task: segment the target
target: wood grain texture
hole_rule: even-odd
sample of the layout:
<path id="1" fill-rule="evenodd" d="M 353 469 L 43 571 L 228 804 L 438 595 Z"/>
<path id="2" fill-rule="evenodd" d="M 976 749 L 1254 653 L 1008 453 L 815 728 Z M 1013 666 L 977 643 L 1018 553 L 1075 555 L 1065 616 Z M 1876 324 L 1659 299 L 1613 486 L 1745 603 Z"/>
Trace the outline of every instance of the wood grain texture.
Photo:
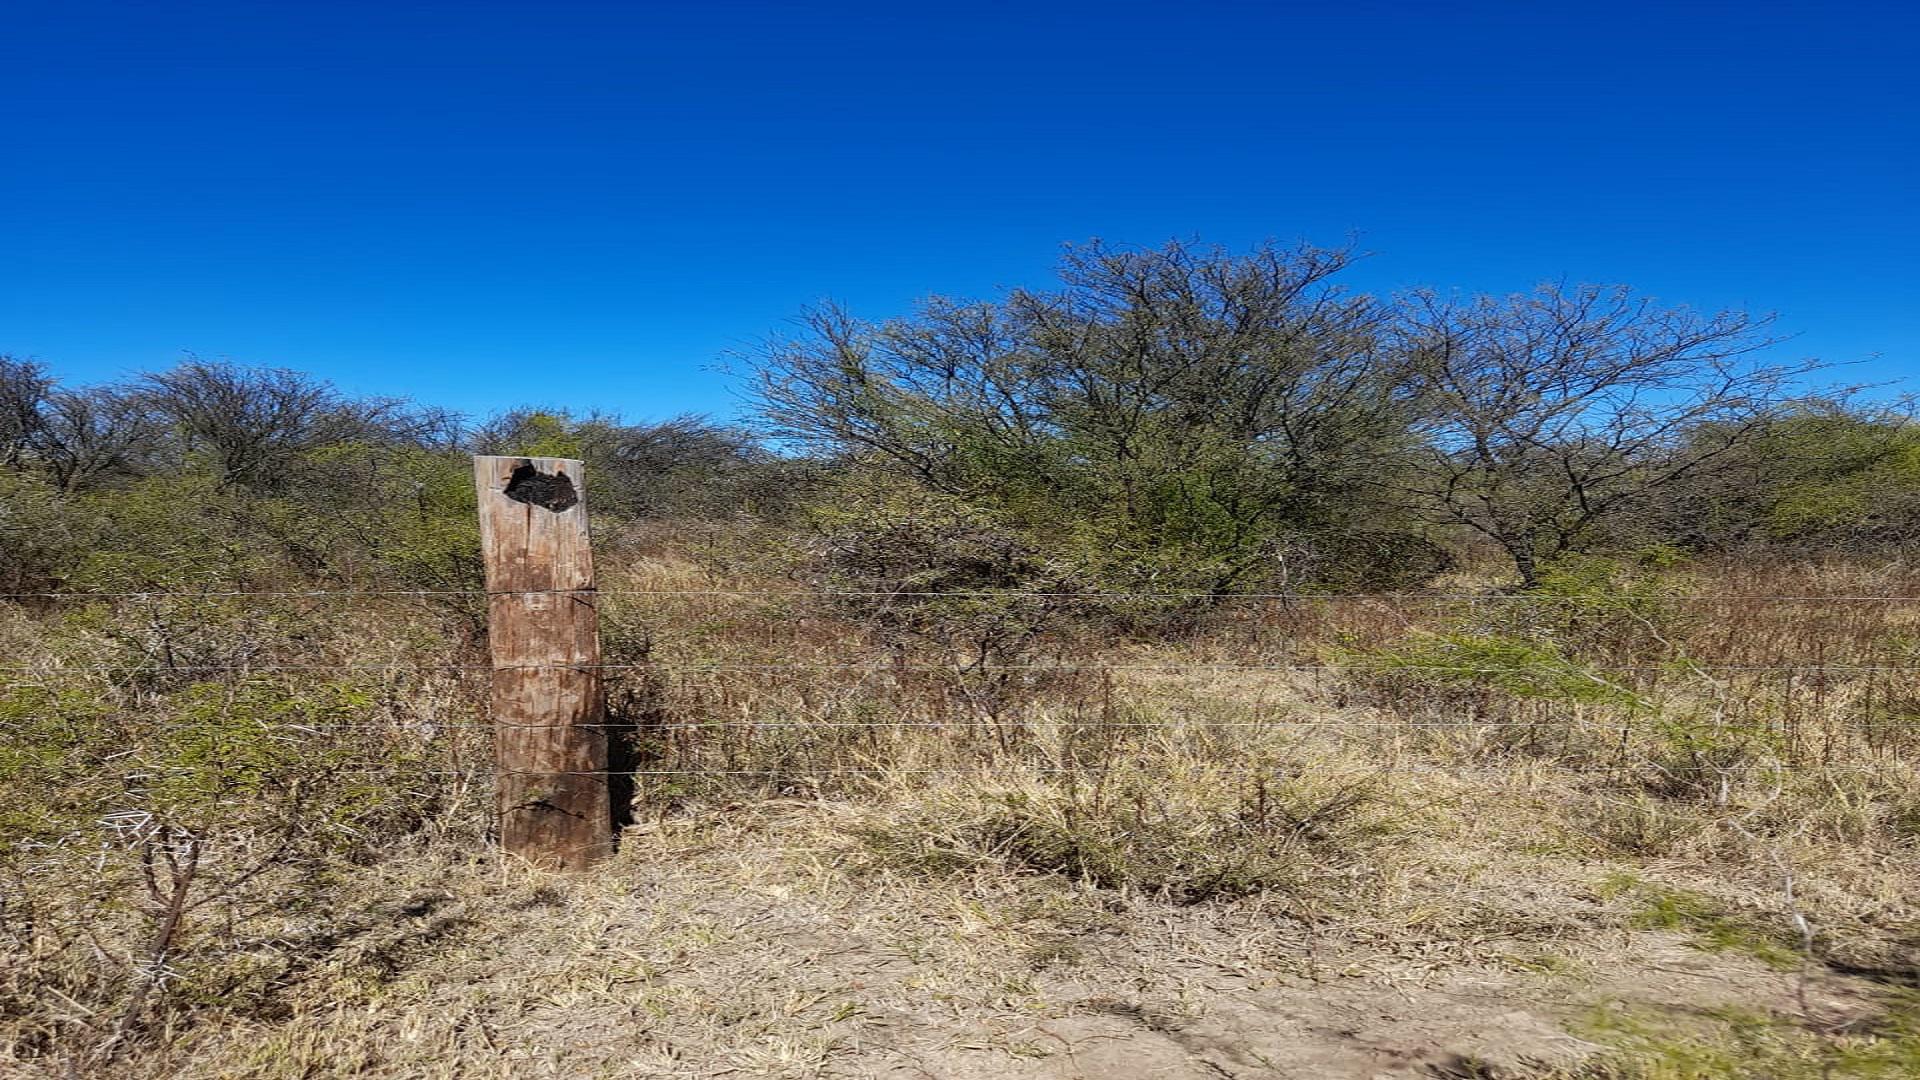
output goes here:
<path id="1" fill-rule="evenodd" d="M 614 837 L 604 692 L 601 684 L 597 605 L 581 462 L 572 459 L 477 456 L 475 474 L 488 599 L 499 838 L 505 852 L 552 869 L 580 869 L 611 852 Z"/>

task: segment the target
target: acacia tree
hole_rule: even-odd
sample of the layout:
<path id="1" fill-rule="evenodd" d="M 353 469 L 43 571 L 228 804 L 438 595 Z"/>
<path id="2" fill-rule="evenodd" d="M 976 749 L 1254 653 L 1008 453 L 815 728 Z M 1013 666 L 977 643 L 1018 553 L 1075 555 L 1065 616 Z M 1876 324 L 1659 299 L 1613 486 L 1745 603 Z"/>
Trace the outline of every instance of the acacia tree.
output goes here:
<path id="1" fill-rule="evenodd" d="M 140 474 L 163 428 L 143 397 L 114 386 L 52 391 L 44 403 L 39 424 L 28 441 L 33 460 L 62 492 L 90 487 L 106 479 Z"/>
<path id="2" fill-rule="evenodd" d="M 0 466 L 18 468 L 24 463 L 30 444 L 42 421 L 42 412 L 48 395 L 52 390 L 54 381 L 40 364 L 0 354 Z"/>
<path id="3" fill-rule="evenodd" d="M 166 372 L 144 376 L 139 385 L 141 398 L 155 415 L 166 420 L 185 451 L 207 457 L 222 484 L 270 488 L 289 482 L 289 466 L 302 456 L 316 450 L 348 444 L 417 445 L 442 441 L 453 431 L 450 413 L 416 408 L 399 399 L 350 397 L 324 381 L 287 369 L 249 367 L 192 360 Z"/>
<path id="4" fill-rule="evenodd" d="M 758 401 L 772 433 L 825 455 L 903 474 L 935 492 L 984 505 L 1014 524 L 1081 538 L 1086 552 L 1133 564 L 1132 575 L 1212 590 L 1230 590 L 1272 569 L 1275 543 L 1286 536 L 1356 527 L 1370 507 L 1361 500 L 1405 430 L 1405 399 L 1380 352 L 1387 314 L 1369 298 L 1346 293 L 1331 280 L 1354 259 L 1350 251 L 1265 245 L 1243 255 L 1177 243 L 1144 251 L 1095 245 L 1067 250 L 1055 290 L 1015 291 L 999 302 L 926 301 L 913 316 L 874 325 L 831 307 L 810 313 L 802 337 L 774 343 L 758 357 Z"/>
<path id="5" fill-rule="evenodd" d="M 1457 299 L 1426 292 L 1407 297 L 1400 349 L 1402 370 L 1421 398 L 1422 464 L 1403 489 L 1419 512 L 1435 523 L 1466 527 L 1494 541 L 1511 559 L 1524 586 L 1536 585 L 1542 561 L 1580 548 L 1670 488 L 1701 482 L 1740 465 L 1739 450 L 1761 438 L 1818 363 L 1767 364 L 1753 355 L 1775 341 L 1764 334 L 1768 320 L 1733 311 L 1709 315 L 1659 305 L 1622 287 L 1549 286 L 1527 295 Z"/>

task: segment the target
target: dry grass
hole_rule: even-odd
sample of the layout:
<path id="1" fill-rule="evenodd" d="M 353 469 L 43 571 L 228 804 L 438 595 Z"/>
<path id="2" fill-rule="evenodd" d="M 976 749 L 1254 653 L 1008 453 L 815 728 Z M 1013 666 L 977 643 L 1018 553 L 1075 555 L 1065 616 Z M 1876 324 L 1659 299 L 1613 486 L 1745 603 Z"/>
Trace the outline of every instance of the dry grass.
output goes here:
<path id="1" fill-rule="evenodd" d="M 1743 565 L 1616 577 L 1541 599 L 1249 601 L 1186 615 L 1187 637 L 1136 640 L 1071 610 L 1022 645 L 1014 671 L 971 668 L 964 648 L 755 575 L 661 557 L 641 546 L 606 579 L 609 661 L 627 665 L 614 694 L 639 734 L 639 821 L 608 868 L 577 880 L 547 879 L 497 863 L 474 828 L 486 795 L 478 680 L 440 665 L 476 663 L 469 611 L 399 606 L 246 610 L 11 612 L 0 637 L 18 661 L 8 720 L 58 720 L 97 782 L 34 791 L 59 814 L 9 818 L 0 1037 L 16 1072 L 142 1076 L 882 1075 L 1120 1075 L 1121 1050 L 1172 1075 L 1391 1075 L 1451 1067 L 1453 1075 L 1890 1076 L 1916 1053 L 1904 987 L 1920 978 L 1920 747 L 1920 604 L 1771 601 L 1731 597 L 1920 595 L 1920 571 L 1905 566 Z M 177 940 L 151 965 L 165 894 L 146 887 L 154 840 L 98 824 L 127 811 L 172 816 L 200 830 L 211 855 Z M 253 676 L 55 671 L 153 656 L 156 649 L 251 665 Z M 184 775 L 206 768 L 235 782 L 173 796 L 121 769 L 100 740 Z M 50 784 L 73 762 L 27 755 L 17 744 L 14 784 Z M 191 720 L 215 732 L 194 757 L 161 737 Z"/>

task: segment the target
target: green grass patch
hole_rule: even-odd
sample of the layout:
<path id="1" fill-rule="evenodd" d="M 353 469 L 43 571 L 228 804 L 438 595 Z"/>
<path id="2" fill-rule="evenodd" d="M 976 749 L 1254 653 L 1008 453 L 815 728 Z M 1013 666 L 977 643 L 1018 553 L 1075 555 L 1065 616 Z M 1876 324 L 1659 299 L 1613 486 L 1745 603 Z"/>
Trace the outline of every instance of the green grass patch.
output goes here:
<path id="1" fill-rule="evenodd" d="M 1569 658 L 1553 643 L 1526 637 L 1498 634 L 1444 633 L 1421 636 L 1391 647 L 1340 653 L 1334 658 L 1356 674 L 1402 677 L 1431 685 L 1494 688 L 1517 697 L 1634 706 L 1644 705 L 1639 696 L 1598 670 Z"/>
<path id="2" fill-rule="evenodd" d="M 1583 1074 L 1591 1080 L 1907 1080 L 1920 1074 L 1920 1000 L 1907 996 L 1889 1000 L 1884 1014 L 1834 1031 L 1815 1030 L 1794 1019 L 1743 1009 L 1676 1010 L 1613 1004 L 1597 1009 L 1575 1028 L 1575 1034 L 1609 1048 L 1605 1056 Z"/>
<path id="3" fill-rule="evenodd" d="M 1785 940 L 1745 917 L 1725 912 L 1710 897 L 1688 890 L 1647 882 L 1632 874 L 1620 872 L 1603 879 L 1597 890 L 1603 900 L 1625 899 L 1629 905 L 1627 923 L 1632 929 L 1677 931 L 1688 935 L 1698 947 L 1710 952 L 1732 952 L 1748 955 L 1779 970 L 1792 970 L 1800 966 L 1803 958 Z"/>

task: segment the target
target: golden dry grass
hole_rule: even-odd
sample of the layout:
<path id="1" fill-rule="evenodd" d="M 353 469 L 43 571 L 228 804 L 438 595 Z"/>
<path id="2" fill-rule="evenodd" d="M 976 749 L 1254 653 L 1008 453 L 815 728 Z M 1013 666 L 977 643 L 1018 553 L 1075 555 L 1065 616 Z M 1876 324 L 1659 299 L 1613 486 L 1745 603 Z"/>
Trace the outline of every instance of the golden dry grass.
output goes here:
<path id="1" fill-rule="evenodd" d="M 272 860 L 275 822 L 245 816 L 294 806 L 269 790 L 216 792 L 206 841 L 223 866 L 155 979 L 142 958 L 154 924 L 134 844 L 118 842 L 88 803 L 55 842 L 13 847 L 8 856 L 2 1060 L 18 1073 L 136 1076 L 1295 1075 L 1894 1076 L 1912 1045 L 1902 989 L 1920 964 L 1920 761 L 1919 604 L 1728 598 L 1920 595 L 1920 573 L 1906 566 L 1726 566 L 1667 576 L 1632 602 L 1355 600 L 1244 603 L 1200 614 L 1180 639 L 1131 637 L 1070 617 L 1028 646 L 1014 672 L 975 670 L 939 640 L 876 632 L 871 610 L 639 545 L 622 549 L 604 583 L 615 696 L 640 736 L 639 817 L 616 860 L 587 877 L 555 880 L 500 864 L 480 835 L 485 775 L 479 682 L 467 611 L 395 604 L 259 616 L 225 609 L 10 613 L 0 637 L 24 667 L 7 700 L 30 702 L 50 687 L 106 703 L 84 716 L 133 745 L 179 717 L 192 674 L 64 673 L 169 647 L 246 662 L 287 695 L 325 678 L 352 684 L 340 710 L 252 717 L 249 730 L 296 746 L 275 768 L 322 767 L 362 780 L 334 831 L 250 876 L 248 858 Z M 101 808 L 140 808 L 143 787 L 110 777 Z M 155 992 L 129 1022 L 128 995 L 145 978 Z M 1533 663 L 1520 682 L 1474 668 Z"/>

